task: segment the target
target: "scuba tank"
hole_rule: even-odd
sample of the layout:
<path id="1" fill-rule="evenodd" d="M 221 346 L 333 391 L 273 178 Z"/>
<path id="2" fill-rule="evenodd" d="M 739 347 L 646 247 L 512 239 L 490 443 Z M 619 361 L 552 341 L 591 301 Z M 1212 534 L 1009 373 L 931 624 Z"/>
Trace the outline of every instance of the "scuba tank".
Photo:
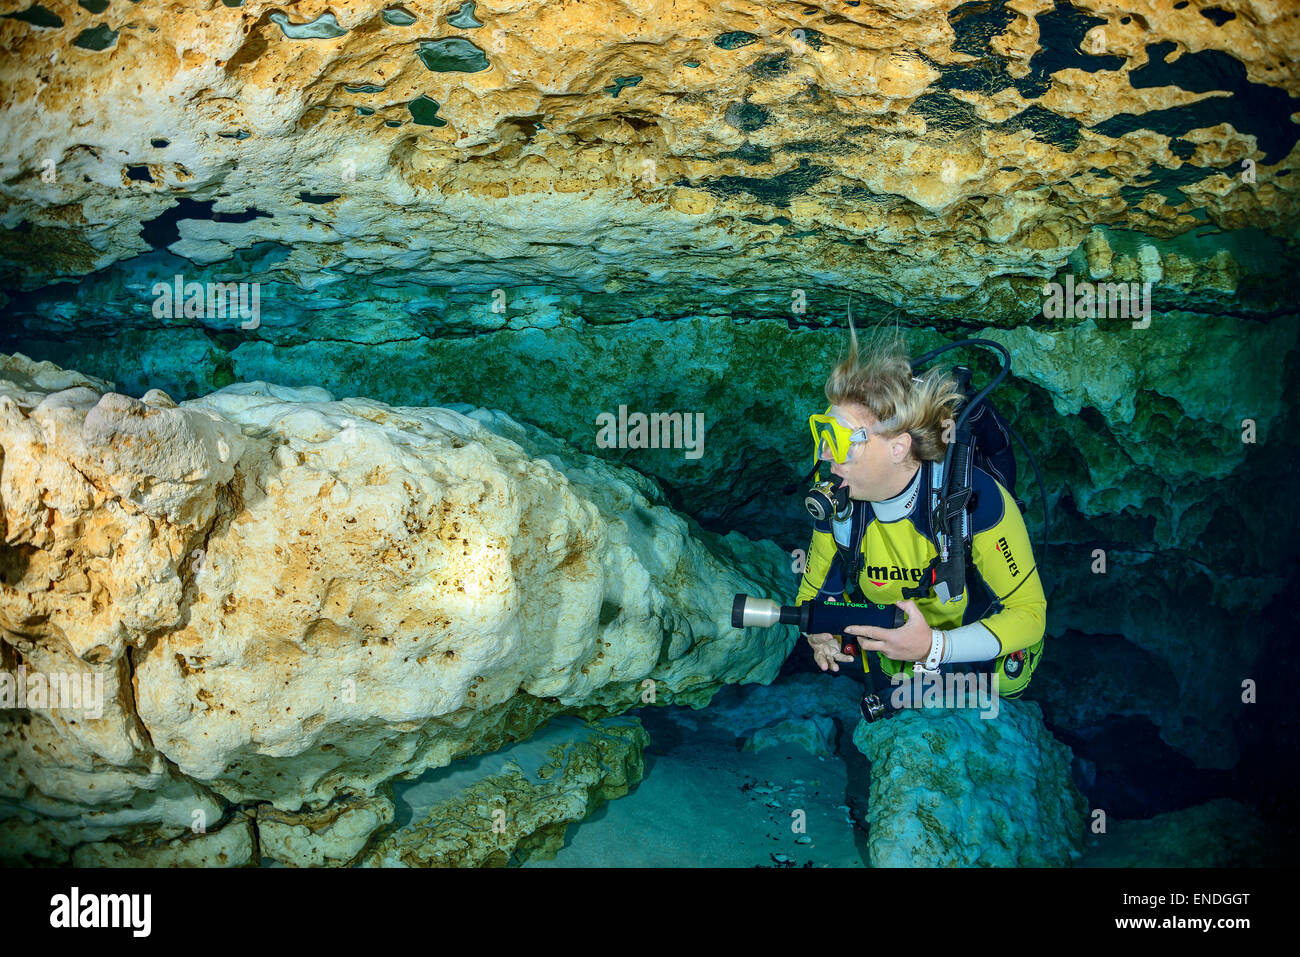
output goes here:
<path id="1" fill-rule="evenodd" d="M 952 349 L 975 344 L 995 348 L 1005 361 L 992 381 L 970 398 L 971 369 L 958 365 L 951 371 L 960 391 L 966 398 L 958 405 L 959 413 L 945 454 L 942 487 L 934 488 L 935 498 L 930 524 L 939 554 L 924 571 L 919 586 L 902 591 L 906 598 L 926 597 L 931 589 L 943 603 L 959 599 L 964 591 L 972 535 L 969 514 L 973 468 L 977 465 L 1006 487 L 1023 514 L 1026 505 L 1015 493 L 1016 466 L 1008 435 L 1019 441 L 1036 473 L 1044 508 L 1043 546 L 1045 550 L 1050 522 L 1045 489 L 1036 460 L 1019 435 L 986 397 L 1009 374 L 1011 361 L 1007 348 L 989 339 L 964 339 L 933 349 L 912 362 L 913 370 Z M 926 462 L 926 481 L 932 471 Z"/>

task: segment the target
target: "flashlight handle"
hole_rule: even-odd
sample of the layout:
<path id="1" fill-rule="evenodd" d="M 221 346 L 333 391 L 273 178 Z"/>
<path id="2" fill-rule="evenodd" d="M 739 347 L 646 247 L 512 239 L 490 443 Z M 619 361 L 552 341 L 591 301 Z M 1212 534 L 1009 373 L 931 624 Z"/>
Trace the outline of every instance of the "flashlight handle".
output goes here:
<path id="1" fill-rule="evenodd" d="M 848 625 L 867 625 L 885 628 L 899 628 L 905 621 L 905 616 L 901 609 L 889 604 L 809 601 L 799 606 L 799 628 L 806 634 L 842 634 Z"/>

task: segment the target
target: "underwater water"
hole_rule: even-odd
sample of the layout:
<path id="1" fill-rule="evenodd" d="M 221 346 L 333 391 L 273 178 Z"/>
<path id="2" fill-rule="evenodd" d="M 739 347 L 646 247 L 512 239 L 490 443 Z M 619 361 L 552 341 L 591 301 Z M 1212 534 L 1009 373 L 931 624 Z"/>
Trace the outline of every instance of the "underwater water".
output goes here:
<path id="1" fill-rule="evenodd" d="M 1244 868 L 1289 864 L 1296 834 L 1296 443 L 1300 329 L 1300 15 L 1259 0 L 901 4 L 886 0 L 721 4 L 275 4 L 246 0 L 177 11 L 161 3 L 43 1 L 0 16 L 0 864 L 25 867 L 857 867 Z M 969 502 L 953 501 L 954 601 L 926 581 L 944 536 L 925 480 L 958 473 L 973 434 Z M 851 319 L 864 351 L 894 329 L 911 364 L 865 363 L 852 387 L 835 394 L 827 380 L 849 349 Z M 868 674 L 844 622 L 814 627 L 848 597 L 872 628 Z M 942 402 L 927 390 L 964 366 L 971 388 Z M 836 669 L 823 671 L 805 634 L 835 635 Z M 819 480 L 830 509 L 855 518 L 815 520 L 807 504 Z"/>

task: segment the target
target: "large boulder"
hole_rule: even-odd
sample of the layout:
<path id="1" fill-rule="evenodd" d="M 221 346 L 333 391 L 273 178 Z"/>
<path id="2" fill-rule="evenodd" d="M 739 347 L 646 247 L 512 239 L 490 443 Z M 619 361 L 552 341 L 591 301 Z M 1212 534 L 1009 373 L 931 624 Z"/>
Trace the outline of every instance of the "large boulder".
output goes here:
<path id="1" fill-rule="evenodd" d="M 853 742 L 871 760 L 868 842 L 872 866 L 880 867 L 1035 867 L 1068 865 L 1081 856 L 1086 803 L 1071 780 L 1071 751 L 1049 734 L 1036 703 L 1001 700 L 994 717 L 973 708 L 919 708 L 901 711 L 893 718 L 858 724 Z"/>
<path id="2" fill-rule="evenodd" d="M 245 383 L 178 406 L 160 392 L 133 400 L 99 383 L 17 356 L 0 359 L 0 505 L 2 509 L 0 636 L 5 669 L 92 678 L 95 707 L 65 708 L 50 700 L 0 712 L 0 826 L 16 833 L 5 854 L 20 859 L 55 858 L 74 844 L 118 838 L 158 841 L 181 837 L 200 818 L 211 825 L 236 806 L 266 803 L 287 814 L 322 810 L 344 798 L 367 799 L 388 781 L 519 740 L 556 713 L 611 714 L 648 702 L 704 704 L 724 682 L 771 681 L 793 640 L 787 629 L 740 632 L 728 622 L 732 592 L 781 596 L 788 557 L 774 545 L 703 532 L 664 506 L 653 481 L 574 450 L 498 413 L 389 406 L 361 399 L 334 401 L 326 391 Z M 385 815 L 350 816 L 343 845 L 351 849 L 361 817 L 377 830 Z M 313 859 L 286 839 L 284 855 L 297 862 Z"/>

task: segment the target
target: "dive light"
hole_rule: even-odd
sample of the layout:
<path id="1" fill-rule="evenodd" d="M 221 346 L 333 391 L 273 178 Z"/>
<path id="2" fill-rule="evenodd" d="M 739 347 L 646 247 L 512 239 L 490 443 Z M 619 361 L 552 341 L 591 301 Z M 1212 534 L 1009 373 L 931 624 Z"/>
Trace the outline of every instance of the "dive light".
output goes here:
<path id="1" fill-rule="evenodd" d="M 804 634 L 842 634 L 848 625 L 872 625 L 884 628 L 897 628 L 905 623 L 906 615 L 896 605 L 825 600 L 811 600 L 796 606 L 783 606 L 772 600 L 755 598 L 742 594 L 735 594 L 731 620 L 732 627 L 771 627 L 779 624 L 794 625 Z M 875 669 L 868 669 L 868 686 L 860 702 L 862 716 L 868 723 L 893 716 L 898 712 L 883 684 L 884 676 Z"/>
<path id="2" fill-rule="evenodd" d="M 890 604 L 862 603 L 826 600 L 811 600 L 795 606 L 783 606 L 774 601 L 738 594 L 734 597 L 731 620 L 732 627 L 771 627 L 779 624 L 794 625 L 804 634 L 842 634 L 848 625 L 866 625 L 888 628 L 901 627 L 905 622 L 905 615 L 897 606 Z"/>

